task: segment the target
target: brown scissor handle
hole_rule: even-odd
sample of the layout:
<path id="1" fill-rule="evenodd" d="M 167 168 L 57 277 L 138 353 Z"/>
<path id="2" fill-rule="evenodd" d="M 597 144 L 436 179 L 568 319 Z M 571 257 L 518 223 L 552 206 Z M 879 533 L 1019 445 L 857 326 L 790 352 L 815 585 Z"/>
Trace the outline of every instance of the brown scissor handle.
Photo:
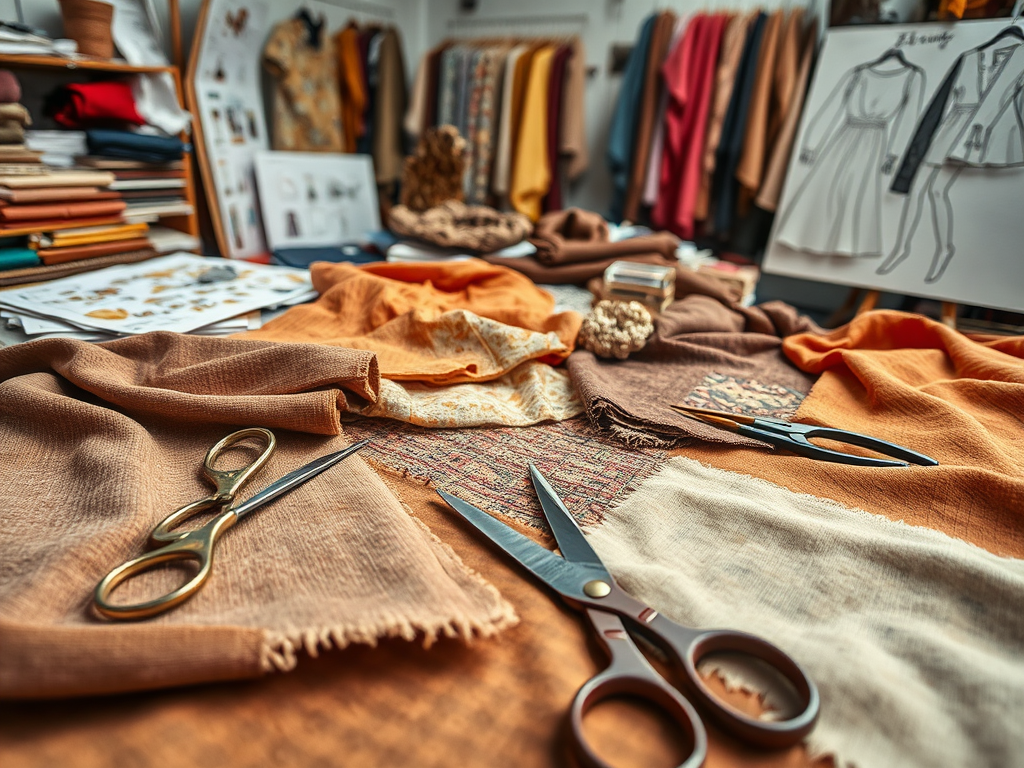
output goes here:
<path id="1" fill-rule="evenodd" d="M 586 612 L 598 636 L 607 649 L 611 659 L 610 666 L 583 685 L 574 698 L 569 715 L 569 722 L 572 745 L 579 762 L 587 768 L 611 768 L 592 749 L 586 740 L 583 728 L 583 718 L 590 709 L 599 702 L 622 695 L 628 695 L 648 700 L 681 727 L 692 744 L 691 752 L 678 768 L 699 768 L 704 765 L 707 749 L 707 736 L 703 725 L 692 705 L 652 668 L 627 633 L 621 619 L 614 614 L 588 608 Z"/>

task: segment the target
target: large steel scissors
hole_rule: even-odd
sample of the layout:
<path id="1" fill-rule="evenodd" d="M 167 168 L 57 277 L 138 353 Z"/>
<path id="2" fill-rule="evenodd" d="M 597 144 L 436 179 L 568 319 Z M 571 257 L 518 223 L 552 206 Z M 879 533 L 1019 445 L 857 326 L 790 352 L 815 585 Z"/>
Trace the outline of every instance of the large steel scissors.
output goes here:
<path id="1" fill-rule="evenodd" d="M 623 695 L 639 696 L 662 710 L 685 731 L 692 749 L 680 768 L 696 768 L 704 764 L 708 738 L 697 708 L 723 729 L 747 743 L 768 747 L 785 747 L 801 741 L 814 727 L 819 711 L 819 693 L 800 665 L 778 647 L 752 634 L 731 630 L 699 630 L 680 625 L 634 598 L 618 586 L 551 485 L 534 466 L 530 465 L 531 479 L 562 556 L 558 556 L 487 513 L 449 493 L 438 490 L 439 495 L 468 522 L 571 605 L 584 611 L 611 658 L 611 665 L 581 686 L 570 707 L 570 734 L 575 753 L 583 764 L 592 768 L 606 768 L 607 764 L 596 754 L 585 738 L 582 720 L 587 711 L 600 701 Z M 767 665 L 797 703 L 794 712 L 773 712 L 771 720 L 751 717 L 718 698 L 698 672 L 701 662 L 717 654 L 740 655 L 762 669 Z M 681 691 L 656 672 L 630 636 L 623 620 L 666 652 L 670 663 L 681 672 Z"/>
<path id="2" fill-rule="evenodd" d="M 98 612 L 110 619 L 131 619 L 148 618 L 173 608 L 194 595 L 204 584 L 212 571 L 214 547 L 220 537 L 242 518 L 316 476 L 364 447 L 369 441 L 357 442 L 340 451 L 323 456 L 287 474 L 241 504 L 230 507 L 238 490 L 264 465 L 276 448 L 276 438 L 269 430 L 262 428 L 247 428 L 235 432 L 222 439 L 209 450 L 203 463 L 204 476 L 217 488 L 211 495 L 183 506 L 166 517 L 153 530 L 147 543 L 150 551 L 115 568 L 99 582 L 94 592 L 93 601 Z M 193 560 L 198 562 L 198 572 L 184 584 L 162 596 L 135 604 L 117 604 L 110 601 L 113 591 L 123 582 L 165 562 Z M 247 439 L 255 439 L 263 445 L 262 453 L 249 464 L 233 470 L 220 470 L 215 467 L 217 460 L 225 450 Z M 172 530 L 197 514 L 220 509 L 220 513 L 201 527 L 184 531 Z"/>

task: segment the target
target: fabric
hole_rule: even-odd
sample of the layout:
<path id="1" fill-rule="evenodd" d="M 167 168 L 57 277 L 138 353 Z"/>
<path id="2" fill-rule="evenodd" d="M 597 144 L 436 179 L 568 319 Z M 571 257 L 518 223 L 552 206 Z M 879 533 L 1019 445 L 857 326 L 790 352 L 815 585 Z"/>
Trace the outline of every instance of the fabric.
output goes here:
<path id="1" fill-rule="evenodd" d="M 788 12 L 779 38 L 773 77 L 766 135 L 764 167 L 770 162 L 784 123 L 793 107 L 793 94 L 798 86 L 798 76 L 804 20 L 804 9 L 797 7 Z M 762 179 L 758 192 L 763 188 L 764 183 Z"/>
<path id="2" fill-rule="evenodd" d="M 1024 723 L 1018 715 L 1024 705 L 1024 619 L 1017 607 L 1024 596 L 1024 561 L 1000 558 L 945 535 L 788 490 L 744 475 L 713 469 L 684 458 L 674 458 L 619 505 L 607 511 L 603 523 L 586 530 L 588 538 L 624 589 L 685 626 L 739 629 L 764 637 L 798 660 L 818 687 L 822 700 L 820 718 L 808 740 L 812 753 L 831 754 L 836 765 L 876 766 L 1009 765 L 1015 762 L 1024 732 Z M 901 470 L 879 470 L 890 474 L 894 486 Z"/>
<path id="3" fill-rule="evenodd" d="M 439 125 L 438 116 L 438 95 L 442 54 L 451 47 L 450 43 L 444 42 L 427 55 L 427 79 L 426 94 L 427 100 L 423 125 L 423 130 Z"/>
<path id="4" fill-rule="evenodd" d="M 14 247 L 5 247 L 0 249 L 0 271 L 5 272 L 12 270 L 36 266 L 40 264 L 40 259 L 34 250 L 28 248 Z"/>
<path id="5" fill-rule="evenodd" d="M 478 148 L 476 134 L 479 118 L 480 107 L 487 66 L 486 59 L 490 57 L 485 49 L 474 48 L 471 52 L 468 61 L 468 66 L 465 103 L 462 108 L 464 112 L 459 127 L 460 132 L 466 139 L 465 170 L 461 183 L 464 198 L 470 198 L 474 176 L 473 172 Z"/>
<path id="6" fill-rule="evenodd" d="M 511 116 L 511 138 L 510 136 L 512 159 L 509 174 L 509 183 L 511 186 L 512 172 L 518 151 L 520 131 L 522 126 L 522 115 L 525 103 L 526 92 L 534 58 L 544 46 L 537 44 L 532 44 L 517 60 L 515 70 L 513 74 Z"/>
<path id="7" fill-rule="evenodd" d="M 639 220 L 640 207 L 648 162 L 650 156 L 660 95 L 664 87 L 659 71 L 669 52 L 669 48 L 677 19 L 672 11 L 662 11 L 656 18 L 651 34 L 650 46 L 645 65 L 639 113 L 637 117 L 635 144 L 628 182 L 626 186 L 623 219 L 635 222 Z"/>
<path id="8" fill-rule="evenodd" d="M 658 14 L 652 14 L 646 18 L 642 25 L 636 43 L 632 49 L 627 60 L 610 126 L 606 156 L 612 187 L 609 219 L 617 223 L 623 218 L 626 193 L 630 178 L 636 139 L 637 117 L 640 111 L 640 99 L 643 92 L 643 82 L 650 45 Z"/>
<path id="9" fill-rule="evenodd" d="M 475 145 L 473 156 L 469 200 L 481 205 L 487 201 L 494 158 L 494 151 L 498 135 L 496 120 L 498 109 L 497 100 L 501 95 L 498 89 L 499 80 L 503 80 L 505 48 L 492 48 L 484 51 L 481 60 L 483 71 L 480 89 L 476 123 L 473 140 Z"/>
<path id="10" fill-rule="evenodd" d="M 90 83 L 72 83 L 61 86 L 48 96 L 44 105 L 44 112 L 63 128 L 76 129 L 113 126 L 119 128 L 127 124 L 143 126 L 146 122 L 137 111 L 130 84 L 124 81 L 102 81 Z"/>
<path id="11" fill-rule="evenodd" d="M 554 300 L 517 273 L 473 259 L 458 262 L 398 263 L 376 264 L 357 267 L 346 264 L 314 263 L 311 268 L 312 283 L 321 296 L 313 304 L 295 306 L 245 337 L 277 341 L 299 341 L 375 351 L 382 376 L 394 380 L 446 384 L 496 379 L 529 358 L 555 363 L 565 359 L 571 351 L 582 318 L 575 311 L 552 315 Z M 445 353 L 435 356 L 434 349 L 443 349 Z"/>
<path id="12" fill-rule="evenodd" d="M 0 122 L 0 144 L 23 144 L 25 139 L 25 129 L 19 122 L 10 120 Z"/>
<path id="13" fill-rule="evenodd" d="M 585 122 L 585 100 L 587 61 L 584 43 L 579 36 L 573 36 L 569 42 L 572 52 L 568 61 L 564 86 L 565 93 L 562 102 L 562 119 L 560 125 L 559 150 L 563 157 L 567 158 L 565 173 L 569 181 L 576 181 L 589 167 L 589 158 Z"/>
<path id="14" fill-rule="evenodd" d="M 338 89 L 337 62 L 332 39 L 322 36 L 319 48 L 309 44 L 307 26 L 300 18 L 294 18 L 279 23 L 273 28 L 263 49 L 263 65 L 275 82 L 273 102 L 272 148 L 276 150 L 334 152 L 345 152 L 342 124 L 342 113 Z"/>
<path id="15" fill-rule="evenodd" d="M 427 127 L 425 123 L 426 109 L 428 97 L 430 58 L 429 53 L 422 57 L 416 71 L 410 95 L 409 104 L 403 120 L 403 129 L 409 142 L 414 145 L 419 142 L 420 138 Z"/>
<path id="16" fill-rule="evenodd" d="M 465 48 L 459 46 L 453 46 L 442 52 L 441 57 L 438 91 L 437 125 L 457 125 L 456 113 L 457 81 L 461 58 L 466 54 Z"/>
<path id="17" fill-rule="evenodd" d="M 51 265 L 82 259 L 93 258 L 119 253 L 134 251 L 148 247 L 150 242 L 147 236 L 129 239 L 83 245 L 65 246 L 38 249 L 37 254 L 44 264 Z"/>
<path id="18" fill-rule="evenodd" d="M 855 67 L 848 72 L 811 120 L 804 134 L 801 159 L 814 164 L 782 213 L 775 234 L 777 240 L 796 249 L 815 253 L 857 257 L 883 256 L 882 227 L 883 177 L 891 168 L 900 150 L 907 142 L 923 101 L 924 73 L 918 66 L 883 62 Z"/>
<path id="19" fill-rule="evenodd" d="M 0 69 L 0 103 L 13 103 L 20 102 L 22 93 L 19 81 L 16 76 L 12 71 L 5 69 Z"/>
<path id="20" fill-rule="evenodd" d="M 343 152 L 356 152 L 357 139 L 365 133 L 363 118 L 367 100 L 366 85 L 359 57 L 358 28 L 354 23 L 350 23 L 334 36 L 334 45 L 337 57 L 336 68 L 340 93 L 340 116 L 342 128 Z"/>
<path id="21" fill-rule="evenodd" d="M 276 431 L 279 447 L 261 474 L 265 482 L 346 444 L 337 415 L 349 400 L 373 399 L 378 386 L 373 354 L 348 350 L 154 333 L 97 345 L 63 339 L 30 342 L 0 350 L 3 473 L 4 549 L 0 571 L 1 697 L 35 697 L 95 694 L 254 676 L 295 667 L 299 650 L 308 652 L 393 636 L 407 639 L 492 633 L 515 620 L 511 607 L 404 511 L 400 503 L 358 456 L 306 483 L 234 529 L 219 542 L 212 577 L 197 596 L 152 621 L 110 624 L 92 617 L 87 605 L 94 586 L 110 568 L 140 553 L 153 525 L 176 507 L 210 493 L 198 470 L 208 448 L 238 425 L 260 425 Z M 130 581 L 118 590 L 126 602 L 153 593 Z M 35 503 L 46 486 L 48 525 L 39 525 Z"/>
<path id="22" fill-rule="evenodd" d="M 27 126 L 32 124 L 31 116 L 26 107 L 19 103 L 0 103 L 0 120 L 12 120 L 19 123 L 23 126 Z"/>
<path id="23" fill-rule="evenodd" d="M 0 702 L 0 711 L 8 727 L 0 731 L 5 768 L 23 768 L 48 762 L 67 762 L 72 754 L 77 768 L 95 768 L 138 760 L 139 744 L 147 744 L 145 759 L 172 768 L 200 765 L 212 754 L 229 754 L 237 764 L 260 765 L 272 754 L 298 765 L 336 762 L 339 755 L 358 766 L 391 766 L 413 758 L 418 765 L 433 768 L 455 764 L 496 768 L 556 768 L 569 762 L 562 725 L 568 703 L 581 684 L 605 665 L 577 613 L 565 609 L 446 509 L 431 486 L 397 471 L 381 469 L 382 476 L 412 512 L 514 603 L 522 623 L 504 633 L 502 642 L 463 643 L 445 639 L 428 650 L 396 640 L 382 640 L 375 649 L 357 645 L 305 661 L 294 672 L 244 684 L 216 684 L 164 692 L 57 702 Z M 601 754 L 621 765 L 672 765 L 679 762 L 683 746 L 672 741 L 673 731 L 658 727 L 634 708 L 612 702 L 587 716 Z M 710 768 L 797 768 L 811 764 L 802 749 L 754 751 L 711 730 Z M 756 714 L 757 697 L 730 695 L 733 704 Z M 152 739 L 152 733 L 191 733 L 188 739 Z M 528 482 L 521 462 L 514 474 L 526 493 Z M 546 429 L 506 430 L 511 435 Z M 721 689 L 714 677 L 708 684 Z"/>
<path id="24" fill-rule="evenodd" d="M 185 143 L 176 137 L 144 134 L 118 130 L 97 128 L 86 130 L 86 140 L 90 155 L 135 160 L 143 162 L 164 163 L 181 160 L 186 152 L 191 152 L 191 145 Z M 87 182 L 83 176 L 82 181 Z"/>
<path id="25" fill-rule="evenodd" d="M 678 240 L 667 232 L 610 242 L 608 225 L 600 215 L 577 208 L 545 214 L 537 223 L 529 241 L 537 248 L 536 260 L 550 266 L 583 262 L 593 262 L 631 255 L 656 254 L 668 261 L 674 260 Z"/>
<path id="26" fill-rule="evenodd" d="M 709 111 L 703 159 L 703 170 L 695 210 L 695 219 L 701 221 L 709 219 L 712 183 L 723 126 L 739 71 L 748 30 L 757 12 L 753 12 L 748 14 L 735 14 L 730 17 L 722 37 L 711 105 Z"/>
<path id="27" fill-rule="evenodd" d="M 154 249 L 148 247 L 136 251 L 49 266 L 32 266 L 16 269 L 5 270 L 0 276 L 0 286 L 19 285 L 73 275 L 117 264 L 134 263 L 152 258 L 158 255 Z"/>
<path id="28" fill-rule="evenodd" d="M 550 185 L 541 207 L 545 213 L 562 209 L 563 205 L 561 183 L 561 175 L 559 167 L 559 144 L 561 115 L 563 99 L 563 85 L 565 77 L 567 61 L 572 52 L 569 46 L 564 45 L 558 47 L 553 57 L 548 88 L 547 123 L 547 157 L 550 170 Z"/>
<path id="29" fill-rule="evenodd" d="M 20 204 L 16 205 L 0 204 L 0 220 L 13 222 L 24 221 L 34 221 L 44 219 L 69 219 L 93 216 L 111 216 L 119 214 L 127 208 L 126 203 L 120 200 L 94 202 L 90 201 L 59 204 Z"/>
<path id="30" fill-rule="evenodd" d="M 749 201 L 759 190 L 763 173 L 768 145 L 767 135 L 774 82 L 777 73 L 776 62 L 784 11 L 778 8 L 767 18 L 762 38 L 748 110 L 742 150 L 736 170 L 736 177 L 744 191 L 744 198 Z"/>
<path id="31" fill-rule="evenodd" d="M 629 445 L 667 447 L 696 439 L 769 448 L 764 444 L 678 414 L 667 406 L 678 403 L 784 418 L 791 416 L 812 385 L 813 377 L 795 368 L 781 353 L 783 337 L 816 328 L 812 322 L 781 302 L 770 302 L 750 309 L 722 299 L 722 290 L 693 275 L 694 292 L 669 306 L 655 322 L 655 331 L 643 349 L 624 361 L 606 361 L 585 350 L 576 350 L 566 364 L 592 423 Z"/>
<path id="32" fill-rule="evenodd" d="M 486 206 L 468 205 L 456 200 L 449 200 L 436 207 L 417 213 L 404 206 L 395 206 L 390 210 L 388 226 L 398 236 L 414 238 L 443 248 L 456 248 L 477 253 L 490 253 L 520 243 L 529 235 L 531 227 L 527 218 L 519 213 L 502 213 Z"/>
<path id="33" fill-rule="evenodd" d="M 667 89 L 663 87 L 660 91 L 651 140 L 651 147 L 649 152 L 642 199 L 643 205 L 654 206 L 658 198 L 661 173 L 661 166 L 664 147 L 665 119 L 669 97 Z M 691 20 L 690 15 L 684 15 L 676 20 L 665 58 L 672 56 Z"/>
<path id="34" fill-rule="evenodd" d="M 377 89 L 374 104 L 374 127 L 372 139 L 372 154 L 376 179 L 379 185 L 393 184 L 400 180 L 403 166 L 404 152 L 401 122 L 406 109 L 407 99 L 405 67 L 399 34 L 395 28 L 389 27 L 382 33 L 377 71 Z"/>
<path id="35" fill-rule="evenodd" d="M 772 151 L 761 188 L 756 199 L 756 205 L 765 211 L 774 212 L 777 207 L 787 170 L 799 120 L 809 83 L 812 64 L 817 42 L 816 35 L 811 31 L 807 31 L 804 42 L 794 88 L 785 117 Z"/>
<path id="36" fill-rule="evenodd" d="M 541 217 L 541 203 L 550 186 L 552 170 L 547 162 L 547 113 L 551 66 L 556 50 L 555 46 L 544 46 L 531 57 L 529 74 L 524 93 L 522 114 L 513 158 L 509 196 L 512 207 L 535 221 Z"/>
<path id="37" fill-rule="evenodd" d="M 509 190 L 512 163 L 513 103 L 514 78 L 518 69 L 518 61 L 528 50 L 528 45 L 519 45 L 512 48 L 507 55 L 504 68 L 501 103 L 498 113 L 499 126 L 497 133 L 497 142 L 494 150 L 491 189 L 499 199 L 506 197 Z"/>
<path id="38" fill-rule="evenodd" d="M 520 272 L 533 282 L 539 284 L 564 285 L 585 285 L 594 278 L 602 276 L 605 270 L 613 263 L 620 260 L 664 266 L 674 266 L 679 263 L 674 257 L 670 260 L 658 253 L 611 256 L 601 259 L 575 263 L 564 263 L 552 266 L 546 265 L 533 256 L 504 257 L 491 254 L 483 257 L 487 263 Z"/>

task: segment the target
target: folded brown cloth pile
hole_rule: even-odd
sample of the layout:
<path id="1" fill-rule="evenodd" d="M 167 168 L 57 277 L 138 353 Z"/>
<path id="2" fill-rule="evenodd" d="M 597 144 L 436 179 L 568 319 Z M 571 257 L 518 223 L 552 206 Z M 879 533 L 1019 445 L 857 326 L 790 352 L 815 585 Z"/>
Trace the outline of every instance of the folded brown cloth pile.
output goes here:
<path id="1" fill-rule="evenodd" d="M 684 443 L 694 438 L 737 445 L 765 445 L 678 414 L 667 406 L 678 402 L 752 415 L 791 417 L 816 378 L 797 369 L 781 352 L 782 339 L 794 333 L 818 331 L 816 324 L 781 302 L 771 302 L 749 309 L 723 298 L 720 286 L 713 286 L 704 293 L 692 293 L 670 305 L 655 322 L 655 330 L 643 350 L 622 361 L 600 359 L 587 350 L 574 351 L 567 363 L 572 380 L 592 422 L 631 445 L 664 447 Z M 694 274 L 693 287 L 699 289 L 702 280 Z"/>
<path id="2" fill-rule="evenodd" d="M 531 224 L 527 217 L 519 213 L 503 213 L 486 206 L 472 206 L 456 200 L 451 200 L 422 212 L 417 212 L 403 205 L 394 206 L 389 213 L 389 228 L 399 236 L 411 238 L 439 247 L 457 249 L 474 253 L 491 253 L 522 242 L 530 234 Z"/>
<path id="3" fill-rule="evenodd" d="M 300 649 L 309 652 L 392 637 L 408 639 L 493 633 L 515 620 L 511 607 L 408 512 L 358 454 L 308 482 L 235 527 L 217 545 L 212 576 L 199 593 L 172 611 L 142 622 L 111 622 L 96 617 L 91 608 L 92 589 L 110 569 L 142 553 L 151 529 L 170 512 L 211 492 L 201 475 L 202 458 L 215 442 L 242 425 L 273 429 L 279 448 L 240 499 L 314 458 L 347 446 L 338 415 L 351 398 L 361 402 L 376 397 L 379 377 L 373 353 L 332 347 L 153 333 L 99 345 L 64 339 L 43 340 L 0 349 L 0 590 L 0 697 L 26 698 L 104 693 L 248 677 L 295 667 Z M 181 573 L 155 572 L 145 585 L 131 582 L 119 588 L 114 600 L 134 603 L 180 584 Z"/>
<path id="4" fill-rule="evenodd" d="M 679 241 L 673 235 L 663 232 L 610 243 L 608 225 L 600 215 L 576 208 L 546 214 L 537 222 L 530 240 L 537 248 L 535 256 L 513 258 L 494 256 L 484 257 L 490 262 L 521 271 L 537 283 L 548 284 L 584 284 L 587 280 L 601 275 L 610 264 L 619 259 L 652 264 L 673 266 L 677 263 L 675 252 Z"/>

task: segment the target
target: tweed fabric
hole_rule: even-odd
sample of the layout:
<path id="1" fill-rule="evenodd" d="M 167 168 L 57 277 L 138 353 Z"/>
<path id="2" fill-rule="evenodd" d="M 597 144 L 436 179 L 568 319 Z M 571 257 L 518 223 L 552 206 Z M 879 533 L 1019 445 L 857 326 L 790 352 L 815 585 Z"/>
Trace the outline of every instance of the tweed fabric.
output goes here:
<path id="1" fill-rule="evenodd" d="M 416 239 L 444 248 L 460 248 L 475 253 L 490 253 L 520 243 L 530 235 L 531 225 L 526 217 L 518 213 L 502 213 L 489 207 L 480 205 L 468 205 L 456 200 L 450 200 L 422 212 L 416 212 L 404 206 L 394 206 L 389 215 L 389 226 L 397 235 Z"/>

